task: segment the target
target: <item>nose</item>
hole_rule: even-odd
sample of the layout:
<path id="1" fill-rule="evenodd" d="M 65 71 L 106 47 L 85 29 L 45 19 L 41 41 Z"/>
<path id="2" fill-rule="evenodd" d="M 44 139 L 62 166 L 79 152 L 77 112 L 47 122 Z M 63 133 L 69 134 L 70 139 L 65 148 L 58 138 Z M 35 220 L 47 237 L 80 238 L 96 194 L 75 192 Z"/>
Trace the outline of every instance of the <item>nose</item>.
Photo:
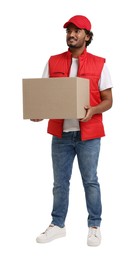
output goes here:
<path id="1" fill-rule="evenodd" d="M 69 32 L 69 36 L 72 36 L 70 37 L 75 36 L 75 32 L 74 31 L 71 31 Z"/>

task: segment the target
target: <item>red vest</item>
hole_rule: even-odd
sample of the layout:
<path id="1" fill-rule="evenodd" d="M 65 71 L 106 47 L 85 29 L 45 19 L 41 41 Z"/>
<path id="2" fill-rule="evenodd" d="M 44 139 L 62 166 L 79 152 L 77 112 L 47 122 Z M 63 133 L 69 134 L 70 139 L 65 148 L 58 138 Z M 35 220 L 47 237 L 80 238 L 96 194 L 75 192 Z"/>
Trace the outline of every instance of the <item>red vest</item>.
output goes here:
<path id="1" fill-rule="evenodd" d="M 83 53 L 78 57 L 79 63 L 77 76 L 82 78 L 86 78 L 90 80 L 90 106 L 94 106 L 98 105 L 101 101 L 100 96 L 100 92 L 98 86 L 98 82 L 100 78 L 102 70 L 105 60 L 104 58 L 98 57 L 89 53 L 85 49 Z M 49 73 L 50 77 L 69 77 L 70 67 L 71 67 L 72 55 L 70 51 L 68 50 L 69 51 L 53 56 L 51 56 L 49 60 Z M 87 122 L 80 122 L 81 139 L 86 140 L 103 137 L 105 135 L 102 120 L 102 114 L 96 114 Z M 48 133 L 61 138 L 62 136 L 63 128 L 63 124 L 64 120 L 58 119 L 50 119 L 48 123 Z"/>

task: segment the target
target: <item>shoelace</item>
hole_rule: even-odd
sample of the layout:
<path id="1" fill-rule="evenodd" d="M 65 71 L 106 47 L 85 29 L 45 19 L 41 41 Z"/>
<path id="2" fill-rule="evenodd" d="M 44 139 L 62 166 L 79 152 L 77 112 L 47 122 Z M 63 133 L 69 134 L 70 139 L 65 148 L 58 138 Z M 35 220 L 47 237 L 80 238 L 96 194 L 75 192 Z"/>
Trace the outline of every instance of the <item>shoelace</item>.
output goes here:
<path id="1" fill-rule="evenodd" d="M 41 234 L 46 234 L 48 230 L 54 226 L 55 225 L 51 225 Z"/>
<path id="2" fill-rule="evenodd" d="M 93 234 L 95 237 L 99 237 L 97 235 L 97 229 L 93 228 L 92 227 L 89 231 L 89 236 L 90 238 Z"/>

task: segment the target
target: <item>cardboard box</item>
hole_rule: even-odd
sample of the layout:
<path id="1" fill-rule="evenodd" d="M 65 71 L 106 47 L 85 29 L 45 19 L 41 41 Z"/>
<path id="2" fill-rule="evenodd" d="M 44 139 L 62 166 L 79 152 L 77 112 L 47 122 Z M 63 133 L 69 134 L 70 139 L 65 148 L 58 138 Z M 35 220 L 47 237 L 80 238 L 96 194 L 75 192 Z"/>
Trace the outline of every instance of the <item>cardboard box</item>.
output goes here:
<path id="1" fill-rule="evenodd" d="M 77 77 L 69 78 L 68 76 L 63 78 L 45 78 L 27 79 L 23 79 L 23 118 L 26 119 L 79 119 L 85 117 L 85 111 L 84 106 L 89 104 L 89 80 Z"/>

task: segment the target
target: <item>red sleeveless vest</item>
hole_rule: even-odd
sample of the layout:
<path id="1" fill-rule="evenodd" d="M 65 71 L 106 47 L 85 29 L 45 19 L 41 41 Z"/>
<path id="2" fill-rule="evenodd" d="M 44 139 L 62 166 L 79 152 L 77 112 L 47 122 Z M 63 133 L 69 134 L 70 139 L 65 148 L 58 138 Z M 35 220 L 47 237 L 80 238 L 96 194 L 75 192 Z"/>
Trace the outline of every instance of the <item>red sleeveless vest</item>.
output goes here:
<path id="1" fill-rule="evenodd" d="M 79 61 L 78 72 L 77 76 L 82 78 L 86 78 L 90 80 L 90 106 L 94 106 L 98 105 L 101 101 L 100 96 L 100 92 L 98 86 L 98 82 L 100 78 L 105 59 L 94 55 L 89 53 L 85 49 L 83 53 L 78 57 Z M 70 68 L 72 59 L 72 55 L 70 51 L 68 49 L 68 51 L 57 55 L 51 56 L 49 60 L 49 73 L 50 77 L 69 77 Z M 80 122 L 81 139 L 86 140 L 103 137 L 105 135 L 104 130 L 102 119 L 102 114 L 96 114 L 87 122 Z M 60 138 L 62 137 L 63 128 L 63 124 L 64 120 L 58 119 L 50 119 L 48 123 L 48 133 L 49 133 Z"/>

